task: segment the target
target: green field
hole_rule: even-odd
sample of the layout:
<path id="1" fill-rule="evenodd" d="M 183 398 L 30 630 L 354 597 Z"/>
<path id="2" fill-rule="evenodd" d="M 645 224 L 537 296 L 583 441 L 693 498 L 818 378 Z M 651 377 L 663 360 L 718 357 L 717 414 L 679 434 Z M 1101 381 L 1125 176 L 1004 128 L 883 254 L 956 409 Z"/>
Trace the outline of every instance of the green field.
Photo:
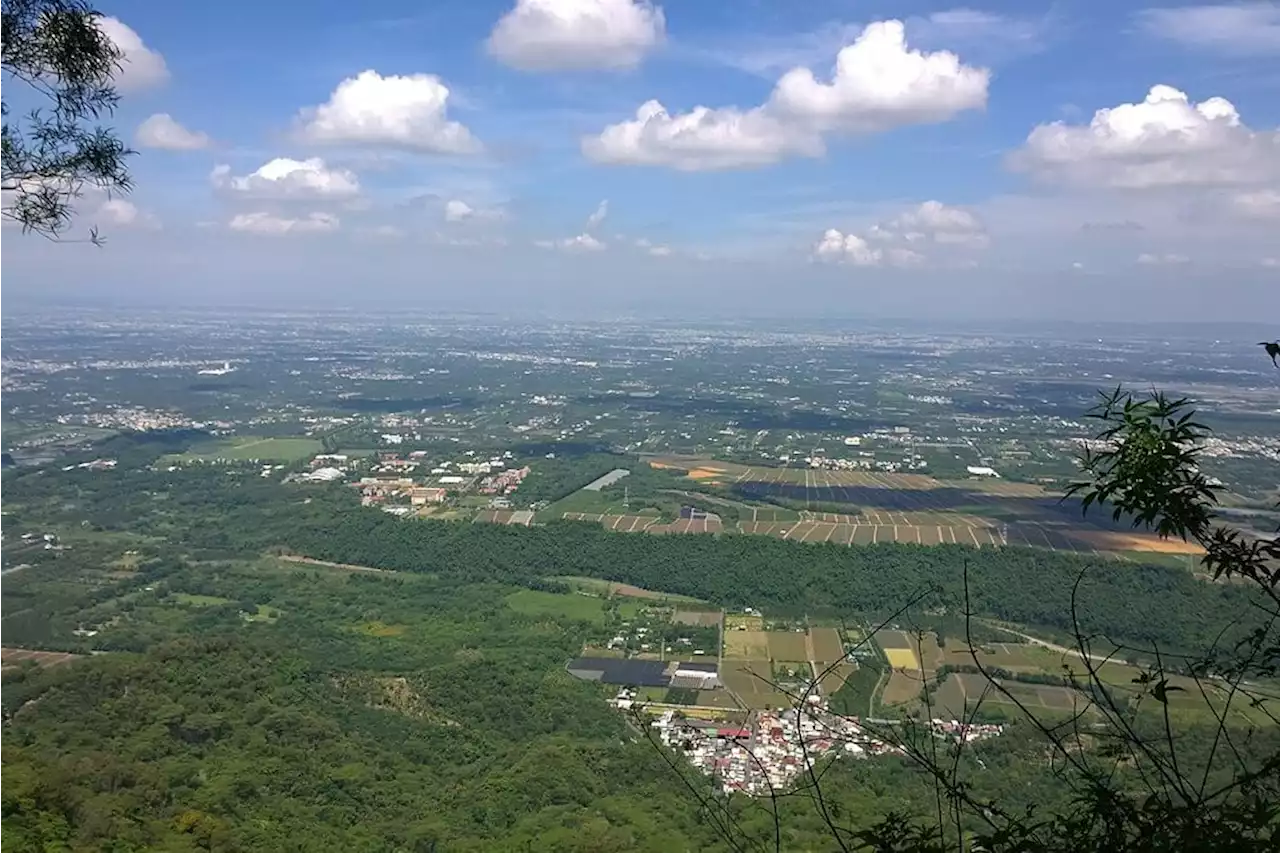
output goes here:
<path id="1" fill-rule="evenodd" d="M 509 608 L 525 615 L 557 617 L 585 621 L 595 624 L 603 624 L 605 620 L 604 601 L 599 598 L 575 593 L 569 594 L 561 594 L 532 590 L 521 590 L 507 596 L 504 600 Z"/>
<path id="2" fill-rule="evenodd" d="M 200 444 L 181 454 L 172 454 L 162 458 L 163 462 L 178 463 L 200 461 L 231 460 L 235 461 L 258 460 L 281 462 L 292 462 L 307 458 L 321 452 L 323 447 L 320 441 L 309 438 L 282 438 L 247 436 L 239 436 Z"/>

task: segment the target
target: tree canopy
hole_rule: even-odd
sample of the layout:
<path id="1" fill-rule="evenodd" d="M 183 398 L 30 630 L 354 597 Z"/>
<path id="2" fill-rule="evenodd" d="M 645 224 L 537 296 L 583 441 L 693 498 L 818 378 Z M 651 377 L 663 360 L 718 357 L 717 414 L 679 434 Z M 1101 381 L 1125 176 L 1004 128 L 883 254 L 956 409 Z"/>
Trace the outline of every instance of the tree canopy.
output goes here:
<path id="1" fill-rule="evenodd" d="M 22 225 L 23 230 L 54 239 L 61 237 L 72 223 L 77 203 L 88 189 L 110 193 L 127 192 L 132 186 L 125 159 L 132 153 L 112 130 L 95 124 L 115 110 L 119 96 L 112 82 L 124 58 L 120 49 L 99 25 L 100 14 L 85 0 L 6 0 L 3 9 L 0 54 L 5 86 L 0 177 L 4 218 Z M 11 100 L 36 103 L 21 119 L 13 115 Z M 98 241 L 96 228 L 89 238 Z"/>

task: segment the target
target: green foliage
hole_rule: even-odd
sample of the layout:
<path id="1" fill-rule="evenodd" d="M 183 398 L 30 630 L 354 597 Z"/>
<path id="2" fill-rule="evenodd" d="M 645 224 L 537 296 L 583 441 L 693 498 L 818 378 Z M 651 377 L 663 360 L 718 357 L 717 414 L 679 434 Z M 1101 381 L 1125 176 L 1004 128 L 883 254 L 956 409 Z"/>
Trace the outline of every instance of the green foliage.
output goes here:
<path id="1" fill-rule="evenodd" d="M 549 503 L 565 497 L 616 468 L 630 468 L 636 464 L 634 458 L 604 453 L 588 453 L 580 455 L 567 455 L 559 453 L 553 458 L 540 458 L 529 461 L 530 473 L 515 491 L 515 500 L 524 506 L 545 501 Z"/>
<path id="2" fill-rule="evenodd" d="M 555 523 L 531 528 L 395 519 L 377 511 L 352 509 L 336 519 L 322 516 L 290 528 L 283 541 L 298 552 L 326 560 L 410 571 L 427 570 L 465 580 L 493 580 L 524 585 L 547 574 L 593 576 L 664 592 L 683 594 L 731 607 L 750 606 L 799 615 L 827 607 L 842 612 L 886 612 L 922 593 L 921 608 L 963 610 L 966 566 L 974 550 L 954 545 L 923 549 L 888 544 L 857 548 L 821 544 L 811 545 L 755 537 L 625 536 L 585 524 Z M 1210 642 L 1223 623 L 1250 613 L 1253 591 L 1236 585 L 1206 585 L 1179 568 L 1108 563 L 1098 565 L 1070 555 L 1016 548 L 985 551 L 972 565 L 969 580 L 974 612 L 999 619 L 1071 632 L 1073 593 L 1083 600 L 1078 614 L 1085 629 L 1135 641 L 1156 641 L 1168 647 L 1185 649 Z M 1087 567 L 1086 583 L 1077 590 L 1075 581 Z"/>
<path id="3" fill-rule="evenodd" d="M 47 103 L 47 107 L 33 109 L 22 123 L 11 122 L 9 101 L 4 101 L 0 186 L 11 199 L 6 201 L 2 214 L 27 230 L 55 239 L 70 225 L 76 203 L 86 186 L 109 192 L 127 192 L 132 185 L 124 161 L 131 153 L 111 130 L 86 125 L 114 111 L 118 98 L 112 82 L 124 54 L 97 25 L 99 15 L 86 0 L 6 0 L 2 15 L 2 63 L 6 86 L 19 85 Z"/>
<path id="4" fill-rule="evenodd" d="M 1209 429 L 1195 420 L 1189 399 L 1171 399 L 1158 391 L 1145 398 L 1137 398 L 1118 387 L 1086 416 L 1105 424 L 1094 441 L 1104 449 L 1087 448 L 1081 460 L 1082 468 L 1091 479 L 1070 485 L 1067 496 L 1080 495 L 1083 513 L 1092 507 L 1105 505 L 1112 511 L 1113 520 L 1130 519 L 1133 526 L 1151 529 L 1162 536 L 1198 537 L 1206 531 L 1211 515 L 1211 506 L 1221 488 L 1212 484 L 1195 463 L 1200 442 L 1208 435 Z"/>

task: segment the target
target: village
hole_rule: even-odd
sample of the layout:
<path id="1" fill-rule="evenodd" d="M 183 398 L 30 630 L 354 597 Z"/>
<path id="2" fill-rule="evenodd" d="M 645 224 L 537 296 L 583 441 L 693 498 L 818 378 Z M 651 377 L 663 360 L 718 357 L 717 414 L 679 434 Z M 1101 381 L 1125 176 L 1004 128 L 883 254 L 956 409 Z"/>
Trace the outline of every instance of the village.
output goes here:
<path id="1" fill-rule="evenodd" d="M 324 453 L 313 456 L 308 471 L 294 476 L 295 481 L 323 483 L 350 480 L 348 486 L 359 491 L 362 505 L 379 507 L 387 512 L 398 515 L 428 516 L 435 512 L 451 497 L 474 494 L 486 499 L 482 503 L 490 509 L 501 510 L 511 508 L 510 496 L 530 472 L 529 466 L 510 467 L 514 455 L 508 452 L 486 459 L 478 459 L 473 451 L 463 452 L 463 460 L 445 460 L 434 464 L 427 461 L 427 451 L 415 450 L 405 454 L 393 451 L 380 451 L 372 459 L 340 453 Z"/>
<path id="2" fill-rule="evenodd" d="M 899 632 L 877 631 L 873 643 L 860 627 L 812 626 L 805 617 L 769 616 L 750 606 L 734 612 L 709 611 L 690 601 L 622 601 L 617 597 L 599 630 L 600 642 L 588 644 L 565 668 L 571 676 L 609 688 L 610 704 L 653 732 L 657 739 L 711 777 L 725 791 L 761 796 L 785 789 L 821 760 L 838 757 L 867 758 L 902 754 L 904 726 L 922 725 L 933 737 L 965 745 L 1002 734 L 1002 724 L 951 719 L 956 708 L 935 707 L 933 716 L 889 714 L 888 720 L 870 717 L 872 695 L 919 665 L 914 652 L 895 646 Z"/>

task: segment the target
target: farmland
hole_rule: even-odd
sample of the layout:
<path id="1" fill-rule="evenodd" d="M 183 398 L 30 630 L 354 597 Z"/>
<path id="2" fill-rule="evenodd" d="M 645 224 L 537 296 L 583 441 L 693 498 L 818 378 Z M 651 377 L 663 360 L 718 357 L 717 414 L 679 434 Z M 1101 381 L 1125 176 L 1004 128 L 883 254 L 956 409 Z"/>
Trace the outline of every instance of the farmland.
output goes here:
<path id="1" fill-rule="evenodd" d="M 819 627 L 802 630 L 763 630 L 766 620 L 756 614 L 730 614 L 725 616 L 723 655 L 721 671 L 724 684 L 750 709 L 777 708 L 786 697 L 785 685 L 792 684 L 787 690 L 804 690 L 816 675 L 821 676 L 819 683 L 820 693 L 827 696 L 834 695 L 857 670 L 853 664 L 842 662 L 844 647 L 839 631 L 835 628 Z"/>
<path id="2" fill-rule="evenodd" d="M 1016 712 L 1019 703 L 1032 712 L 1073 712 L 1089 705 L 1088 697 L 1076 687 L 1089 683 L 1088 669 L 1079 655 L 1027 643 L 986 642 L 972 648 L 940 647 L 933 633 L 881 629 L 874 636 L 892 670 L 876 698 L 884 708 L 909 709 L 923 704 L 923 687 L 931 685 L 933 705 L 957 717 L 967 706 L 971 711 L 977 702 L 988 708 L 1002 708 L 1008 713 Z M 1220 711 L 1224 701 L 1217 685 L 1205 684 L 1205 692 L 1189 677 L 1171 675 L 1170 680 L 1169 708 L 1184 713 L 1205 714 L 1209 702 Z M 1100 681 L 1118 697 L 1136 698 L 1142 669 L 1122 662 L 1095 660 L 1092 665 Z M 1257 721 L 1265 717 L 1263 711 L 1252 708 L 1246 701 L 1234 704 L 1235 715 Z M 1276 700 L 1265 700 L 1266 712 L 1280 712 L 1280 690 L 1266 689 L 1267 694 L 1276 693 Z M 993 678 L 975 671 L 975 659 Z M 1074 683 L 1048 683 L 1070 678 Z"/>
<path id="3" fill-rule="evenodd" d="M 732 532 L 770 536 L 809 543 L 832 543 L 849 546 L 887 542 L 924 545 L 954 544 L 978 547 L 1020 545 L 1089 554 L 1110 554 L 1124 560 L 1134 553 L 1193 555 L 1202 553 L 1197 547 L 1122 528 L 1094 518 L 1083 519 L 1075 508 L 1063 506 L 1059 496 L 1037 485 L 986 479 L 944 480 L 921 474 L 791 468 L 765 468 L 679 457 L 661 457 L 649 462 L 666 470 L 685 470 L 692 485 L 710 483 L 705 473 L 715 468 L 717 485 L 748 502 L 787 504 L 786 510 L 748 506 Z M 605 514 L 594 519 L 616 530 L 618 523 Z"/>

